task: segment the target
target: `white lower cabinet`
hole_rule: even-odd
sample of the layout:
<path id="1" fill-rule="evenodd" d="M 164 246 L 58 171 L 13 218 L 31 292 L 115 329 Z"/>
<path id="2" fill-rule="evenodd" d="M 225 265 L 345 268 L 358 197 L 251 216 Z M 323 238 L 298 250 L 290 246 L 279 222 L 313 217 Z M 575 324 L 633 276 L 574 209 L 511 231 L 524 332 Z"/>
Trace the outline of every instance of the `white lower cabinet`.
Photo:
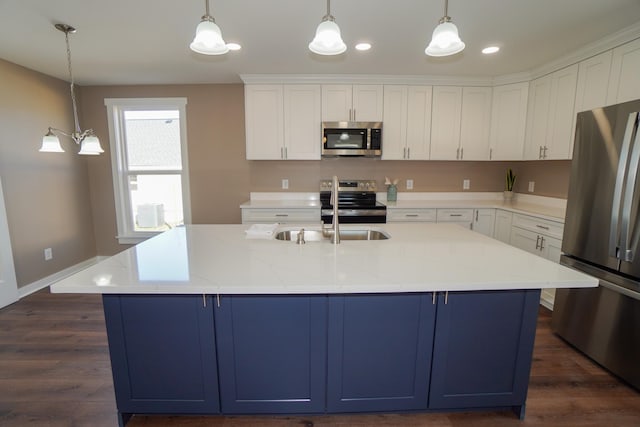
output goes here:
<path id="1" fill-rule="evenodd" d="M 475 231 L 490 237 L 493 237 L 494 233 L 495 222 L 496 216 L 496 209 L 488 208 L 482 209 L 475 209 L 474 213 L 474 217 L 472 225 L 472 229 Z"/>
<path id="2" fill-rule="evenodd" d="M 514 246 L 557 263 L 560 259 L 563 228 L 563 223 L 538 218 L 526 215 L 518 214 L 513 214 L 513 219 L 510 240 L 510 244 Z M 544 289 L 541 296 L 541 302 L 546 307 L 552 309 L 555 296 L 555 289 Z"/>
<path id="3" fill-rule="evenodd" d="M 387 223 L 406 222 L 436 222 L 437 217 L 436 213 L 436 209 L 424 208 L 402 208 L 398 209 L 387 209 Z"/>
<path id="4" fill-rule="evenodd" d="M 474 209 L 460 209 L 454 208 L 452 209 L 437 209 L 437 219 L 436 217 L 438 223 L 455 223 L 463 226 L 470 229 L 472 228 L 472 224 L 474 220 Z"/>
<path id="5" fill-rule="evenodd" d="M 510 238 L 512 225 L 513 213 L 509 211 L 506 211 L 501 209 L 497 209 L 495 217 L 495 224 L 493 237 L 496 239 L 508 244 L 510 243 Z"/>
<path id="6" fill-rule="evenodd" d="M 302 208 L 290 209 L 284 208 L 280 209 L 274 208 L 245 208 L 241 210 L 242 212 L 242 224 L 252 224 L 261 223 L 266 224 L 279 223 L 283 224 L 290 223 L 294 223 L 298 224 L 305 223 L 317 223 L 319 226 L 321 217 L 320 212 L 320 208 Z"/>

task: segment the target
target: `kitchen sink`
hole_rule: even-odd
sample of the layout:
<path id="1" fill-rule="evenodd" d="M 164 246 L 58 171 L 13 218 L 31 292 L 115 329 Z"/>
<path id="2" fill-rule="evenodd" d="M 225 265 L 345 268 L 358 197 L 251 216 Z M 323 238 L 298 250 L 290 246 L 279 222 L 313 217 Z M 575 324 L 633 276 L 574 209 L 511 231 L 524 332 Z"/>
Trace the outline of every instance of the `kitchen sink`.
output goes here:
<path id="1" fill-rule="evenodd" d="M 367 229 L 341 229 L 339 234 L 341 240 L 385 240 L 390 238 L 390 235 L 381 230 Z M 300 229 L 293 229 L 277 232 L 275 235 L 275 239 L 285 241 L 297 241 L 297 237 Z M 321 230 L 308 230 L 304 229 L 304 239 L 306 242 L 315 241 L 330 240 L 330 237 L 324 237 Z"/>

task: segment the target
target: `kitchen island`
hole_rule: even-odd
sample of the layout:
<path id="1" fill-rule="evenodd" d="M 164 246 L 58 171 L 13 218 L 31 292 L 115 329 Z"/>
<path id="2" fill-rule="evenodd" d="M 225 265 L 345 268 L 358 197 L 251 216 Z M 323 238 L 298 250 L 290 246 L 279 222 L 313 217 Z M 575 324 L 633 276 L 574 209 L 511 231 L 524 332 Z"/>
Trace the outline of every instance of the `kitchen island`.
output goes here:
<path id="1" fill-rule="evenodd" d="M 192 225 L 170 230 L 53 285 L 52 292 L 102 293 L 118 409 L 122 426 L 135 413 L 206 414 L 324 413 L 511 409 L 523 418 L 541 288 L 596 287 L 597 280 L 453 224 L 385 224 L 375 228 L 391 236 L 388 240 L 344 241 L 338 246 L 323 240 L 300 245 L 290 241 L 245 238 L 246 225 Z"/>

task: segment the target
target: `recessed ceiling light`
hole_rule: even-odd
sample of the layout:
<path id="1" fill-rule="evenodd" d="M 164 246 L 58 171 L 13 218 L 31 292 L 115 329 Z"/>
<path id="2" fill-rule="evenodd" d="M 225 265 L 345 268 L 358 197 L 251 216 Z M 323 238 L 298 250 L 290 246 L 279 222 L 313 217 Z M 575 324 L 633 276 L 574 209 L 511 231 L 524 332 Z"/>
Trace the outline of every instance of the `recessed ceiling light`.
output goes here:
<path id="1" fill-rule="evenodd" d="M 497 52 L 501 49 L 497 46 L 491 46 L 484 48 L 482 51 L 483 54 L 492 54 Z"/>
<path id="2" fill-rule="evenodd" d="M 362 51 L 366 51 L 370 49 L 372 44 L 364 42 L 363 43 L 359 43 L 354 47 L 358 50 Z"/>
<path id="3" fill-rule="evenodd" d="M 226 46 L 229 50 L 236 51 L 241 49 L 241 45 L 240 45 L 236 43 L 227 43 Z"/>

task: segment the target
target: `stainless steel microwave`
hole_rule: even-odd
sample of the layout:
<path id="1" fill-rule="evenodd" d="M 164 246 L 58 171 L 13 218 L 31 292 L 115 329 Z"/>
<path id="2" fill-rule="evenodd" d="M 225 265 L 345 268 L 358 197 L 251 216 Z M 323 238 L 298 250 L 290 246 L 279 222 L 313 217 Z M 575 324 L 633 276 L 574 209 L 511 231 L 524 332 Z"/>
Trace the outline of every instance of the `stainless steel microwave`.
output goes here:
<path id="1" fill-rule="evenodd" d="M 321 152 L 323 157 L 350 156 L 379 157 L 382 153 L 382 122 L 322 122 L 322 148 Z"/>

